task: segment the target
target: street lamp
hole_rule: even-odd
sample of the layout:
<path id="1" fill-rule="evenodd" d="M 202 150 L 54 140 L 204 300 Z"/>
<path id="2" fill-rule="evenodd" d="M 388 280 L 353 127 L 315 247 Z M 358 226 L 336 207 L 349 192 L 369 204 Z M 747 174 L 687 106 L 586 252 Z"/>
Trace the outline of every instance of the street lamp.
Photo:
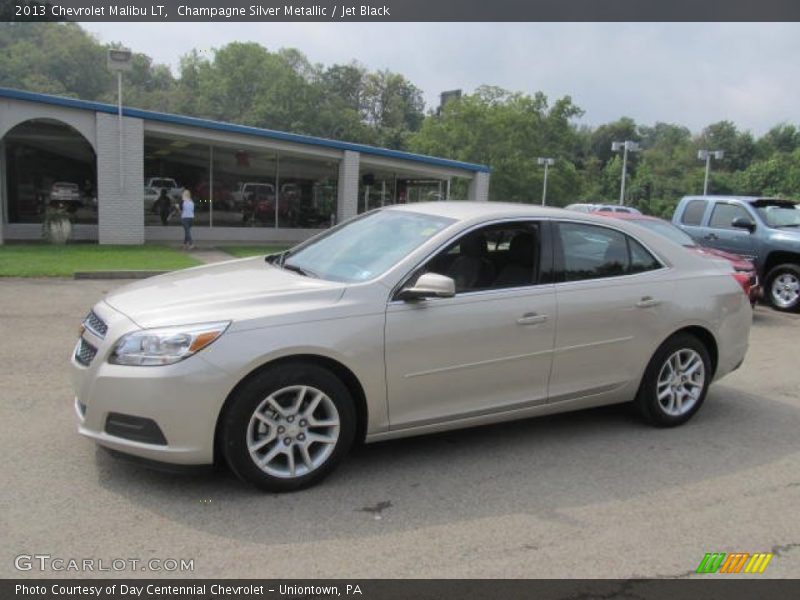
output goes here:
<path id="1" fill-rule="evenodd" d="M 124 188 L 123 165 L 123 132 L 122 109 L 122 72 L 132 70 L 132 60 L 133 56 L 131 50 L 124 48 L 113 48 L 108 50 L 107 57 L 107 66 L 112 72 L 116 72 L 117 76 L 118 90 L 118 127 L 119 149 L 119 174 L 120 192 Z"/>
<path id="2" fill-rule="evenodd" d="M 724 151 L 720 150 L 716 150 L 712 151 L 708 150 L 698 150 L 698 160 L 706 160 L 703 195 L 708 195 L 708 189 L 710 170 L 710 164 L 712 158 L 720 160 L 724 157 Z"/>
<path id="3" fill-rule="evenodd" d="M 548 173 L 549 167 L 555 165 L 555 159 L 543 157 L 539 157 L 537 161 L 540 166 L 544 165 L 544 176 L 542 196 L 542 206 L 545 206 L 546 202 L 547 185 L 548 177 Z"/>
<path id="4" fill-rule="evenodd" d="M 639 149 L 639 144 L 633 141 L 627 140 L 623 142 L 612 142 L 612 151 L 617 152 L 621 149 L 623 150 L 623 163 L 621 181 L 619 202 L 620 206 L 624 204 L 624 199 L 626 176 L 628 152 L 637 152 Z"/>

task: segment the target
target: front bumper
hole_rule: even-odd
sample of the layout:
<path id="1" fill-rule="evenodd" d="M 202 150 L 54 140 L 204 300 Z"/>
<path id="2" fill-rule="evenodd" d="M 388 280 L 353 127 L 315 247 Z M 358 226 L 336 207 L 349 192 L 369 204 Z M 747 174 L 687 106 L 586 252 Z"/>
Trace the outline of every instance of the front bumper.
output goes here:
<path id="1" fill-rule="evenodd" d="M 217 418 L 233 383 L 228 373 L 204 360 L 202 355 L 196 355 L 173 365 L 152 367 L 127 366 L 110 364 L 107 357 L 119 337 L 136 327 L 125 317 L 102 303 L 94 309 L 109 326 L 105 338 L 99 338 L 88 329 L 82 333 L 83 339 L 97 348 L 97 353 L 86 367 L 77 360 L 75 351 L 71 359 L 76 411 L 79 433 L 112 450 L 150 460 L 181 465 L 196 465 L 211 464 L 214 459 L 214 441 Z M 150 422 L 154 423 L 164 438 L 142 435 L 142 430 L 125 432 L 125 423 Z"/>

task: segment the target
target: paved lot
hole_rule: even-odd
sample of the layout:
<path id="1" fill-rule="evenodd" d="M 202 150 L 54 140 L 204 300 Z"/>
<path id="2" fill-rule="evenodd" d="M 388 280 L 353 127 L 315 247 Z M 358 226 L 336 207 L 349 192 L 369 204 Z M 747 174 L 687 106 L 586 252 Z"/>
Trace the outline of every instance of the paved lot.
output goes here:
<path id="1" fill-rule="evenodd" d="M 81 317 L 103 293 L 119 283 L 0 279 L 0 429 L 3 459 L 0 463 L 0 577 L 17 576 L 12 559 L 19 554 L 41 553 L 64 558 L 194 558 L 195 577 L 599 577 L 682 576 L 692 573 L 706 551 L 773 551 L 767 577 L 800 577 L 800 348 L 800 318 L 758 308 L 746 365 L 713 387 L 703 410 L 685 427 L 667 431 L 648 428 L 617 407 L 376 445 L 359 450 L 322 486 L 292 495 L 264 495 L 241 484 L 225 471 L 193 476 L 166 475 L 116 461 L 76 434 L 67 362 Z M 162 574 L 125 572 L 126 576 Z"/>

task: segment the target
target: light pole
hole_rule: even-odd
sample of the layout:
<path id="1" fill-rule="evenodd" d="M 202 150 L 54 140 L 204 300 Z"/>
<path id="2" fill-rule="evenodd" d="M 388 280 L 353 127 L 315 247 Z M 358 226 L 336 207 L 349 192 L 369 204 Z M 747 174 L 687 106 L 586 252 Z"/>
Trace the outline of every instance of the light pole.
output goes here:
<path id="1" fill-rule="evenodd" d="M 542 196 L 542 206 L 546 205 L 547 184 L 548 178 L 548 173 L 549 167 L 555 165 L 555 159 L 551 158 L 543 157 L 539 157 L 537 161 L 540 166 L 544 165 L 544 176 Z"/>
<path id="2" fill-rule="evenodd" d="M 132 54 L 131 50 L 124 48 L 117 48 L 115 49 L 109 49 L 107 55 L 107 66 L 112 72 L 116 72 L 117 76 L 118 92 L 118 125 L 119 179 L 120 191 L 124 190 L 123 157 L 123 131 L 122 108 L 122 72 L 132 70 Z"/>
<path id="3" fill-rule="evenodd" d="M 708 189 L 710 170 L 710 164 L 712 158 L 720 160 L 724 157 L 724 151 L 720 150 L 716 150 L 712 151 L 708 150 L 698 150 L 698 159 L 706 161 L 703 194 L 704 195 L 708 195 Z"/>
<path id="4" fill-rule="evenodd" d="M 612 151 L 617 152 L 621 149 L 623 150 L 623 163 L 621 180 L 620 191 L 619 204 L 624 205 L 624 198 L 626 178 L 628 152 L 637 152 L 639 149 L 639 144 L 633 141 L 627 140 L 623 142 L 612 142 Z"/>

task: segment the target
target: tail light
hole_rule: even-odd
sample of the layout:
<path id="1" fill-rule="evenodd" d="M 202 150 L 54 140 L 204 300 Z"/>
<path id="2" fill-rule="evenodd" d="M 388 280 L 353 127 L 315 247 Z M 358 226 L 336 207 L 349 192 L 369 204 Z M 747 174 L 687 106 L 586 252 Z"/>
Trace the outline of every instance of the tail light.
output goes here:
<path id="1" fill-rule="evenodd" d="M 735 271 L 732 275 L 735 280 L 739 283 L 742 288 L 744 293 L 749 297 L 751 285 L 752 285 L 752 276 L 749 272 L 739 271 Z"/>

